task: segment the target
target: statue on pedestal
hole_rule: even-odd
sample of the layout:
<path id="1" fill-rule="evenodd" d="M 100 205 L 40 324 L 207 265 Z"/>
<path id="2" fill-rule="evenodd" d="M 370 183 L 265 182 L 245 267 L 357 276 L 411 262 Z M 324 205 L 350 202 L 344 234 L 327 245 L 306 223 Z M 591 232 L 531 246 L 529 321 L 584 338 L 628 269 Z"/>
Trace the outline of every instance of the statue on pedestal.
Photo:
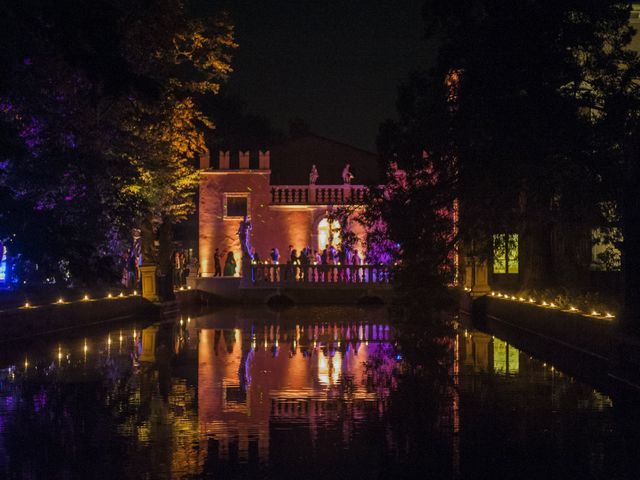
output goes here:
<path id="1" fill-rule="evenodd" d="M 344 168 L 342 172 L 342 177 L 343 181 L 346 185 L 350 184 L 354 177 L 352 173 L 350 171 L 350 165 L 351 164 L 347 163 Z"/>
<path id="2" fill-rule="evenodd" d="M 315 164 L 313 164 L 309 176 L 309 184 L 312 185 L 316 185 L 317 179 L 318 181 L 319 175 L 316 167 Z"/>
<path id="3" fill-rule="evenodd" d="M 240 242 L 242 253 L 243 258 L 247 257 L 253 261 L 252 249 L 250 243 L 250 234 L 252 227 L 251 221 L 245 215 L 244 218 L 240 223 L 238 234 Z"/>

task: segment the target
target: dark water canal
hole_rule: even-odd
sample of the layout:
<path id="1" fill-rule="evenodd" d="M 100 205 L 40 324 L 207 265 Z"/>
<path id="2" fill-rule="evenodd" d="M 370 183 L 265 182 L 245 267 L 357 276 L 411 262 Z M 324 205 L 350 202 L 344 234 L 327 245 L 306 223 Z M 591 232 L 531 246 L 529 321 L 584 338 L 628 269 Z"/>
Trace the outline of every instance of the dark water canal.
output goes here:
<path id="1" fill-rule="evenodd" d="M 280 314 L 261 310 L 225 310 L 153 325 L 143 321 L 20 346 L 4 346 L 0 376 L 0 479 L 168 479 L 229 478 L 361 479 L 413 478 L 456 479 L 635 478 L 638 461 L 638 418 L 633 401 L 621 403 L 490 334 L 461 328 L 445 336 L 424 335 L 415 327 L 393 324 L 385 310 L 296 308 Z"/>

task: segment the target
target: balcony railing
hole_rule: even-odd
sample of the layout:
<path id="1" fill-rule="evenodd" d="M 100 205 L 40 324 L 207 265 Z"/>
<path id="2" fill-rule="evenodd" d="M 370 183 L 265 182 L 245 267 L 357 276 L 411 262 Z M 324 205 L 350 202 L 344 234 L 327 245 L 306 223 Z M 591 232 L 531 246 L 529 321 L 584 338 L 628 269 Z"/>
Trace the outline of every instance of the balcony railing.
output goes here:
<path id="1" fill-rule="evenodd" d="M 383 265 L 310 265 L 306 266 L 287 264 L 278 265 L 270 264 L 251 264 L 251 281 L 256 286 L 286 286 L 321 285 L 327 286 L 332 285 L 340 286 L 359 285 L 387 285 L 393 282 L 393 271 L 391 267 Z"/>
<path id="2" fill-rule="evenodd" d="M 367 187 L 360 185 L 324 185 L 320 186 L 308 185 L 282 185 L 280 186 L 274 186 L 271 190 L 271 205 L 278 205 L 358 205 L 366 202 L 368 192 Z"/>

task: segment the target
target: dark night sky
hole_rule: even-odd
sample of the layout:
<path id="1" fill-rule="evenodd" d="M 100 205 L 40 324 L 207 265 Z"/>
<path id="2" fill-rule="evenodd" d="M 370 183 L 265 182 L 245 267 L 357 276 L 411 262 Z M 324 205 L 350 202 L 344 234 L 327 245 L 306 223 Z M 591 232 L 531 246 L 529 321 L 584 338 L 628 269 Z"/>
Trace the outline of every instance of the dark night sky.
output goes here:
<path id="1" fill-rule="evenodd" d="M 236 25 L 236 36 L 239 46 L 234 59 L 234 70 L 227 88 L 245 101 L 250 112 L 267 116 L 276 127 L 286 131 L 290 120 L 297 117 L 305 120 L 313 132 L 373 151 L 379 124 L 387 118 L 394 117 L 397 88 L 410 72 L 426 64 L 429 54 L 427 42 L 423 39 L 422 0 L 233 0 L 229 7 Z"/>

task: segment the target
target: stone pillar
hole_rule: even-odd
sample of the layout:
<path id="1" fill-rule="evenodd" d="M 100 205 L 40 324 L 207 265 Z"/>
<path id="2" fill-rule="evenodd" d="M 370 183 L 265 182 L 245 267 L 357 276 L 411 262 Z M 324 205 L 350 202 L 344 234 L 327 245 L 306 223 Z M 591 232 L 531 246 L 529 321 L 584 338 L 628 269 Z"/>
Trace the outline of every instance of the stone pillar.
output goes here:
<path id="1" fill-rule="evenodd" d="M 208 170 L 210 167 L 210 154 L 209 150 L 205 148 L 201 153 L 200 151 L 200 169 L 203 170 Z"/>
<path id="2" fill-rule="evenodd" d="M 252 271 L 252 263 L 250 257 L 247 255 L 243 255 L 241 262 L 241 266 L 242 268 L 241 272 L 242 278 L 240 283 L 241 287 L 249 287 L 253 285 L 253 280 L 251 275 Z"/>
<path id="3" fill-rule="evenodd" d="M 471 289 L 471 297 L 477 297 L 485 295 L 491 291 L 488 276 L 488 263 L 486 259 L 481 259 L 478 257 L 467 257 L 465 268 L 465 287 Z"/>
<path id="4" fill-rule="evenodd" d="M 473 274 L 474 276 L 473 267 L 473 258 L 467 257 L 464 268 L 465 268 L 464 283 L 464 289 L 471 289 L 473 285 Z"/>
<path id="5" fill-rule="evenodd" d="M 315 204 L 316 202 L 317 190 L 317 186 L 315 185 L 310 184 L 308 188 L 308 196 L 309 194 L 308 200 L 309 204 Z"/>
<path id="6" fill-rule="evenodd" d="M 219 169 L 222 170 L 226 170 L 230 169 L 230 152 L 228 151 L 220 151 L 219 154 Z"/>
<path id="7" fill-rule="evenodd" d="M 147 299 L 151 301 L 155 302 L 159 301 L 157 279 L 156 273 L 157 267 L 156 265 L 145 265 L 140 267 L 142 288 L 142 296 Z"/>
<path id="8" fill-rule="evenodd" d="M 490 343 L 492 339 L 489 335 L 477 332 L 473 334 L 473 342 L 475 345 L 475 361 L 474 370 L 477 372 L 486 372 L 490 371 L 491 363 L 490 353 L 492 353 L 490 349 L 491 348 Z"/>
<path id="9" fill-rule="evenodd" d="M 250 151 L 242 152 L 241 150 L 239 153 L 239 168 L 242 169 L 249 169 L 250 167 Z"/>
<path id="10" fill-rule="evenodd" d="M 269 170 L 270 168 L 270 151 L 266 150 L 268 151 L 259 151 L 259 169 L 262 170 Z"/>
<path id="11" fill-rule="evenodd" d="M 159 327 L 154 325 L 153 325 L 142 330 L 142 350 L 139 359 L 142 362 L 148 362 L 153 363 L 156 359 L 155 354 L 156 342 L 156 338 Z"/>
<path id="12" fill-rule="evenodd" d="M 474 282 L 471 293 L 473 297 L 480 296 L 488 294 L 490 290 L 488 270 L 488 263 L 486 259 L 482 260 L 476 258 L 474 266 L 475 271 L 474 274 Z"/>

